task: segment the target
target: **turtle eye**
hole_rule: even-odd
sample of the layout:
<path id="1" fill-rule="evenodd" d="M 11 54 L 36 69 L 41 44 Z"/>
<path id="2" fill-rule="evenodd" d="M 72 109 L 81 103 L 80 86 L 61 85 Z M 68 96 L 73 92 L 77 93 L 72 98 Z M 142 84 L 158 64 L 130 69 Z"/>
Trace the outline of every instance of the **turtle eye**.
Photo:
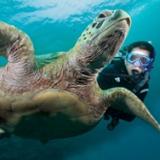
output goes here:
<path id="1" fill-rule="evenodd" d="M 111 16 L 113 12 L 111 11 L 105 11 L 101 13 L 100 13 L 98 17 L 99 18 L 105 18 Z"/>
<path id="2" fill-rule="evenodd" d="M 106 16 L 106 15 L 102 13 L 97 17 L 100 18 L 105 18 Z"/>

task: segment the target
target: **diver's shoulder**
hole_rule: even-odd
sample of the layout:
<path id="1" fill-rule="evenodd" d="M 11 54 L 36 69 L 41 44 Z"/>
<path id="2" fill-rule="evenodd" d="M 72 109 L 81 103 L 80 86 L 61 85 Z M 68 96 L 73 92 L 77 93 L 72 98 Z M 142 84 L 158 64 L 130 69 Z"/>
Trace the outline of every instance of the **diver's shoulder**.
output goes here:
<path id="1" fill-rule="evenodd" d="M 121 66 L 124 66 L 124 59 L 120 57 L 116 57 L 111 61 L 110 66 L 115 69 L 118 70 L 123 67 Z"/>
<path id="2" fill-rule="evenodd" d="M 119 72 L 122 67 L 123 63 L 124 63 L 122 58 L 117 58 L 117 57 L 113 59 L 108 65 L 104 66 L 105 67 L 101 70 L 100 74 L 112 74 L 119 73 Z"/>

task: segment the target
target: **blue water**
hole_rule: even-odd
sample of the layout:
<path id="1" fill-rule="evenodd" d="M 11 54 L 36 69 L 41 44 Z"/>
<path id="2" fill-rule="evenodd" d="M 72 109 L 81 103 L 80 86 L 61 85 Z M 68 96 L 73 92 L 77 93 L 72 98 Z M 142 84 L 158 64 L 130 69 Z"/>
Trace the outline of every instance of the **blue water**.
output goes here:
<path id="1" fill-rule="evenodd" d="M 17 26 L 27 33 L 32 39 L 37 54 L 59 51 L 65 51 L 71 48 L 83 30 L 101 10 L 108 9 L 115 9 L 120 8 L 128 11 L 132 18 L 132 27 L 126 40 L 125 43 L 126 44 L 139 40 L 151 40 L 155 47 L 157 52 L 155 66 L 151 74 L 150 91 L 145 102 L 148 107 L 160 122 L 160 120 L 160 58 L 159 50 L 160 52 L 160 17 L 159 19 L 160 4 L 160 0 L 127 0 L 123 1 L 117 0 L 82 0 L 80 1 L 72 0 L 6 0 L 0 2 L 0 20 L 4 21 Z M 102 121 L 95 129 L 81 136 L 60 140 L 51 141 L 44 145 L 37 141 L 31 140 L 25 140 L 14 136 L 9 139 L 4 139 L 0 141 L 0 160 L 45 160 L 43 159 L 54 160 L 115 160 L 119 159 L 128 160 L 142 159 L 149 160 L 160 160 L 160 134 L 147 124 L 137 118 L 136 120 L 131 123 L 123 122 L 112 132 L 105 130 L 106 122 Z"/>

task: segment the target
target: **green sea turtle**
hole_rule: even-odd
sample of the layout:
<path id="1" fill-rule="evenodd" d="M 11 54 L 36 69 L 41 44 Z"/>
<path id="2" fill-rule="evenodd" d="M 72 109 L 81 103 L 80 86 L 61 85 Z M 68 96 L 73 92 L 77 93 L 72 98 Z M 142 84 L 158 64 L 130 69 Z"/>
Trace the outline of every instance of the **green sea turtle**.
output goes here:
<path id="1" fill-rule="evenodd" d="M 125 104 L 126 107 L 121 106 L 122 111 L 130 112 L 148 122 L 160 131 L 160 126 L 142 102 L 131 92 L 124 88 L 113 88 L 109 90 L 102 91 L 97 84 L 96 77 L 98 73 L 106 63 L 109 63 L 120 47 L 127 34 L 130 27 L 130 18 L 128 14 L 120 9 L 116 11 L 105 11 L 99 14 L 97 18 L 86 28 L 72 49 L 65 53 L 61 52 L 56 56 L 50 58 L 54 61 L 47 61 L 47 58 L 43 59 L 39 58 L 36 62 L 34 55 L 34 51 L 32 43 L 29 37 L 24 33 L 15 27 L 0 21 L 0 53 L 8 59 L 8 63 L 4 67 L 0 68 L 0 132 L 2 136 L 6 133 L 11 133 L 21 137 L 38 139 L 42 141 L 46 141 L 51 139 L 69 137 L 78 135 L 84 133 L 94 127 L 102 118 L 106 110 L 114 103 L 120 101 Z"/>

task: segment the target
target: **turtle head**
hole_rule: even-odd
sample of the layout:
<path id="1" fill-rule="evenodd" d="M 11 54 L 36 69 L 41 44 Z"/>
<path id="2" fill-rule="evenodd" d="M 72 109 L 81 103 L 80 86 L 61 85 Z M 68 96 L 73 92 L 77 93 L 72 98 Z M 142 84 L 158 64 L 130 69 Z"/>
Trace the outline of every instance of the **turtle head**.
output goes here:
<path id="1" fill-rule="evenodd" d="M 118 11 L 105 11 L 99 14 L 96 18 L 85 30 L 81 35 L 76 44 L 74 48 L 78 54 L 76 54 L 76 58 L 79 63 L 88 67 L 94 71 L 101 68 L 107 63 L 111 60 L 120 47 L 126 36 L 130 27 L 131 22 L 130 17 L 125 11 L 121 10 L 116 10 Z"/>

